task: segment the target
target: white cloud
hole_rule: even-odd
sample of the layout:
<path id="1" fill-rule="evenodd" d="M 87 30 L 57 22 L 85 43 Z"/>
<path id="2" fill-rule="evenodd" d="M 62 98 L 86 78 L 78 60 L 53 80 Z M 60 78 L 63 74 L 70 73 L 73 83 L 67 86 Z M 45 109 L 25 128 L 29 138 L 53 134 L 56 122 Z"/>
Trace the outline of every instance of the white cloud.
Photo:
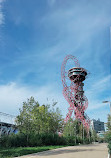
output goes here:
<path id="1" fill-rule="evenodd" d="M 97 1 L 96 7 L 95 7 L 89 3 L 88 4 L 88 5 L 82 3 L 78 3 L 79 5 L 76 4 L 69 7 L 70 6 L 66 7 L 59 6 L 52 11 L 47 13 L 46 15 L 41 18 L 41 22 L 43 26 L 47 31 L 51 30 L 55 30 L 53 31 L 56 32 L 56 36 L 54 36 L 56 43 L 50 47 L 47 53 L 47 55 L 49 58 L 53 57 L 52 60 L 56 60 L 61 61 L 57 58 L 60 58 L 60 56 L 64 55 L 65 52 L 70 53 L 74 52 L 74 55 L 83 61 L 90 60 L 94 60 L 91 62 L 96 63 L 96 64 L 100 70 L 103 65 L 103 63 L 99 60 L 106 52 L 102 50 L 101 51 L 103 43 L 99 43 L 100 40 L 97 40 L 96 49 L 97 52 L 92 52 L 93 49 L 91 49 L 95 43 L 95 38 L 98 34 L 99 37 L 99 33 L 103 34 L 104 33 L 104 29 L 107 29 L 109 32 L 109 27 L 111 23 L 111 19 L 109 18 L 110 14 L 110 8 L 101 4 L 101 11 L 98 7 L 100 4 L 99 5 Z M 86 51 L 82 52 L 82 51 L 78 53 L 78 50 L 82 48 Z M 46 53 L 46 48 L 45 51 Z"/>
<path id="2" fill-rule="evenodd" d="M 47 24 L 48 22 L 50 27 L 58 29 L 59 37 L 63 36 L 63 34 L 67 35 L 65 39 L 69 38 L 72 36 L 74 39 L 79 40 L 79 43 L 82 39 L 82 42 L 86 40 L 83 38 L 89 38 L 95 33 L 96 33 L 107 26 L 110 25 L 111 21 L 110 18 L 107 17 L 109 13 L 108 12 L 109 8 L 105 7 L 105 9 L 103 10 L 99 10 L 95 12 L 94 11 L 94 7 L 91 5 L 88 7 L 85 5 L 79 3 L 79 5 L 73 5 L 70 7 L 62 8 L 62 6 L 47 14 L 41 19 L 41 21 L 47 28 Z M 49 2 L 54 2 L 50 0 Z M 74 34 L 76 35 L 78 36 L 74 36 Z"/>
<path id="3" fill-rule="evenodd" d="M 34 96 L 35 100 L 36 100 L 41 104 L 53 103 L 53 99 L 58 102 L 57 106 L 59 107 L 63 115 L 63 117 L 65 117 L 68 110 L 69 105 L 65 99 L 62 94 L 62 89 L 56 85 L 55 84 L 43 86 L 41 87 L 35 87 L 23 86 L 18 84 L 14 82 L 4 85 L 1 85 L 0 88 L 0 112 L 8 113 L 16 116 L 19 112 L 19 108 L 23 107 L 22 106 L 23 101 L 25 101 L 32 96 Z M 109 80 L 110 78 L 109 76 L 99 81 L 98 82 L 85 92 L 85 94 L 87 97 L 89 101 L 89 106 L 87 110 L 89 112 L 94 110 L 97 109 L 97 111 L 103 107 L 107 106 L 104 104 L 102 104 L 102 100 L 99 100 L 98 96 L 98 88 L 104 83 L 104 87 Z M 95 86 L 97 89 L 97 90 L 95 90 Z M 102 88 L 105 90 L 105 87 Z M 110 98 L 106 98 L 107 100 Z"/>
<path id="4" fill-rule="evenodd" d="M 13 115 L 17 115 L 19 112 L 19 108 L 23 107 L 22 106 L 23 101 L 25 101 L 32 96 L 34 96 L 35 100 L 36 100 L 41 104 L 43 104 L 52 103 L 54 98 L 54 101 L 58 101 L 58 105 L 60 109 L 66 109 L 67 105 L 67 103 L 63 97 L 61 92 L 56 93 L 56 87 L 53 85 L 40 87 L 39 89 L 37 86 L 36 90 L 34 87 L 31 87 L 21 86 L 16 83 L 13 82 L 6 85 L 1 85 L 0 88 L 0 111 L 6 113 L 12 114 Z M 48 97 L 48 101 L 47 99 Z M 64 104 L 65 102 L 65 106 Z"/>
<path id="5" fill-rule="evenodd" d="M 109 76 L 105 76 L 104 78 L 96 80 L 98 79 L 96 78 L 97 79 L 93 81 L 90 88 L 88 90 L 87 89 L 85 93 L 88 95 L 92 96 L 96 96 L 97 98 L 97 94 L 98 96 L 101 92 L 102 94 L 104 90 L 105 91 L 111 88 L 111 83 L 110 85 L 111 79 L 111 75 L 107 75 Z"/>
<path id="6" fill-rule="evenodd" d="M 51 61 L 55 61 L 61 63 L 66 54 L 74 52 L 74 54 L 84 65 L 84 62 L 90 61 L 88 66 L 96 60 L 97 61 L 96 66 L 104 63 L 99 63 L 98 60 L 102 55 L 105 52 L 98 50 L 99 53 L 91 54 L 90 40 L 92 44 L 96 38 L 93 39 L 94 35 L 97 35 L 99 31 L 104 32 L 103 29 L 107 29 L 111 21 L 109 17 L 110 9 L 102 6 L 102 9 L 94 11 L 94 6 L 89 4 L 84 6 L 79 3 L 79 5 L 73 5 L 67 8 L 68 7 L 57 6 L 59 7 L 50 11 L 41 18 L 41 23 L 48 33 L 49 29 L 56 31 L 56 36 L 54 36 L 55 41 L 56 41 L 55 45 L 52 45 L 46 49 L 46 47 L 42 56 L 40 53 L 40 57 L 44 56 L 42 57 L 46 60 L 42 62 Z M 47 102 L 48 97 L 50 102 L 50 100 L 54 99 L 58 101 L 58 105 L 65 115 L 68 111 L 67 109 L 69 106 L 62 94 L 62 88 L 58 92 L 56 85 L 50 85 L 44 86 L 40 88 L 37 87 L 36 89 L 32 87 L 21 86 L 16 83 L 11 83 L 9 84 L 0 86 L 0 111 L 17 115 L 18 109 L 22 106 L 22 102 L 31 96 L 34 96 L 36 100 L 38 100 L 41 104 Z M 99 80 L 95 80 L 92 84 L 91 88 L 87 89 L 85 93 L 89 101 L 89 105 L 88 109 L 91 110 L 98 109 L 105 105 L 101 103 L 103 101 L 99 99 L 99 95 L 107 90 L 109 82 L 111 78 L 111 75 Z M 2 10 L 2 3 L 5 0 L 0 0 L 0 24 L 3 24 L 4 16 Z M 35 56 L 30 53 L 32 55 L 27 55 L 28 60 L 32 58 L 33 64 L 37 63 L 37 53 L 35 53 Z M 48 0 L 48 4 L 53 7 L 56 2 L 56 0 Z M 15 23 L 17 24 L 21 23 L 21 17 L 15 17 Z M 87 47 L 85 52 L 79 52 L 78 54 L 78 49 L 83 47 L 83 48 Z M 23 59 L 18 62 L 26 62 L 26 54 Z M 101 47 L 99 44 L 96 48 Z M 19 64 L 16 62 L 14 61 L 14 64 Z M 45 52 L 47 57 L 44 57 Z M 23 72 L 23 74 L 27 72 Z M 98 76 L 100 75 L 102 74 L 98 74 Z M 90 47 L 90 49 L 87 48 Z M 89 69 L 89 67 L 86 68 Z"/>
<path id="7" fill-rule="evenodd" d="M 104 87 L 106 89 L 108 85 L 109 87 L 109 84 L 111 80 L 111 75 L 109 75 L 101 79 L 97 82 L 94 82 L 96 83 L 92 85 L 92 88 L 95 89 L 96 88 L 97 89 L 104 90 Z"/>
<path id="8" fill-rule="evenodd" d="M 15 84 L 17 83 L 12 83 L 5 85 L 1 85 L 0 88 L 0 106 L 1 112 L 10 113 L 14 115 L 14 113 L 15 115 L 17 111 L 20 105 L 19 105 L 25 98 L 29 96 L 29 93 L 26 88 L 19 87 Z"/>
<path id="9" fill-rule="evenodd" d="M 105 106 L 106 105 L 102 103 L 102 100 L 95 100 L 91 99 L 93 100 L 89 100 L 90 103 L 87 110 L 90 111 L 101 108 Z"/>
<path id="10" fill-rule="evenodd" d="M 107 98 L 101 97 L 100 96 L 104 94 L 109 90 L 107 89 L 111 89 L 111 84 L 110 86 L 111 79 L 111 75 L 109 75 L 105 77 L 96 81 L 95 80 L 93 84 L 92 82 L 92 86 L 87 90 L 85 92 L 86 97 L 88 98 L 89 104 L 88 110 L 92 110 L 102 108 L 100 107 L 106 106 L 102 103 L 103 99 L 108 100 L 110 100 L 110 94 L 109 92 L 109 97 L 107 94 Z"/>
<path id="11" fill-rule="evenodd" d="M 49 7 L 50 5 L 51 7 L 55 4 L 56 0 L 48 0 Z"/>
<path id="12" fill-rule="evenodd" d="M 0 24 L 1 26 L 4 22 L 4 15 L 2 9 L 2 5 L 4 1 L 5 0 L 0 0 Z"/>
<path id="13" fill-rule="evenodd" d="M 3 24 L 4 17 L 3 16 L 2 12 L 0 12 L 0 25 Z"/>

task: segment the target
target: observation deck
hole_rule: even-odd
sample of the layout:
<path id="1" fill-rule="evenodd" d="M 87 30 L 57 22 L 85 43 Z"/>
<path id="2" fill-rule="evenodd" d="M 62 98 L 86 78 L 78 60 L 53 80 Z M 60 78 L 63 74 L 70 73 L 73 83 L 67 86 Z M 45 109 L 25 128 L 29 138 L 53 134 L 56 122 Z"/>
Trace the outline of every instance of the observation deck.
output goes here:
<path id="1" fill-rule="evenodd" d="M 77 67 L 73 67 L 75 68 L 71 68 L 68 72 L 68 76 L 72 82 L 73 81 L 74 83 L 79 82 L 83 82 L 85 79 L 87 75 L 87 71 L 85 69 Z"/>

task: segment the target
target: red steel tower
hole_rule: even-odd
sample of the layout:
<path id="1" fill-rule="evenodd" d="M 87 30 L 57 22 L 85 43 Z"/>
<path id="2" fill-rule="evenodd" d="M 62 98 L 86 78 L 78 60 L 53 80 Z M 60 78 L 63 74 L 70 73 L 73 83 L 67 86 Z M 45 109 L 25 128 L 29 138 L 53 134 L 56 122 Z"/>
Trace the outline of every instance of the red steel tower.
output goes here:
<path id="1" fill-rule="evenodd" d="M 65 57 L 63 62 L 62 65 L 61 70 L 61 74 L 63 86 L 63 94 L 65 98 L 68 102 L 70 106 L 68 109 L 69 111 L 67 115 L 66 116 L 65 121 L 67 122 L 70 118 L 72 114 L 72 113 L 74 110 L 75 118 L 79 120 L 79 122 L 83 122 L 82 123 L 87 130 L 89 129 L 90 121 L 90 120 L 85 111 L 88 106 L 88 100 L 84 94 L 83 88 L 84 84 L 83 82 L 86 78 L 87 74 L 87 71 L 83 68 L 81 68 L 79 63 L 77 59 L 73 56 L 71 55 L 69 55 Z M 67 62 L 70 59 L 74 61 L 74 63 L 75 67 L 72 68 L 67 71 L 65 70 Z M 67 81 L 67 76 L 70 81 L 70 83 L 68 86 Z"/>

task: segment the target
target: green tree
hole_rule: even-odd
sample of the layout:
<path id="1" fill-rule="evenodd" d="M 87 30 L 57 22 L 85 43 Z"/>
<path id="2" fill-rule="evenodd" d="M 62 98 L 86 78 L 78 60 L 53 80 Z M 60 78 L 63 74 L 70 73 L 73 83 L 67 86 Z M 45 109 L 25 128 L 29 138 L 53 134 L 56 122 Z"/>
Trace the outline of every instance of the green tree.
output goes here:
<path id="1" fill-rule="evenodd" d="M 108 115 L 107 127 L 107 131 L 105 135 L 106 141 L 108 142 L 108 146 L 110 155 L 111 155 L 111 115 Z"/>
<path id="2" fill-rule="evenodd" d="M 68 122 L 64 125 L 64 131 L 63 132 L 64 136 L 75 136 L 76 134 L 77 137 L 80 136 L 81 131 L 80 131 L 82 124 L 80 124 L 78 120 L 74 120 L 70 118 Z"/>
<path id="3" fill-rule="evenodd" d="M 92 130 L 91 133 L 91 138 L 93 142 L 96 142 L 97 140 L 97 134 L 95 130 Z"/>
<path id="4" fill-rule="evenodd" d="M 20 113 L 16 118 L 17 127 L 18 127 L 20 133 L 24 133 L 22 134 L 26 135 L 27 139 L 27 142 L 28 144 L 29 136 L 35 129 L 33 119 L 33 113 L 34 109 L 36 109 L 40 106 L 38 102 L 35 101 L 33 97 L 31 97 L 31 98 L 26 101 L 28 102 L 23 102 L 23 104 L 22 109 L 19 109 Z M 38 128 L 37 126 L 36 128 Z"/>
<path id="5" fill-rule="evenodd" d="M 75 137 L 75 144 L 78 143 L 88 143 L 92 140 L 89 139 L 89 136 L 91 137 L 91 133 L 90 131 L 88 136 L 88 134 L 86 129 L 83 125 L 82 123 L 77 120 L 74 120 L 70 119 L 64 126 L 63 135 L 66 137 L 73 137 L 71 136 Z"/>
<path id="6" fill-rule="evenodd" d="M 110 131 L 111 131 L 111 115 L 108 114 L 108 116 L 107 121 L 108 119 L 107 124 L 107 130 Z"/>
<path id="7" fill-rule="evenodd" d="M 19 110 L 20 112 L 21 113 L 17 116 L 16 121 L 18 128 L 20 132 L 21 133 L 25 134 L 27 138 L 27 145 L 28 143 L 30 134 L 35 133 L 39 134 L 44 133 L 55 133 L 61 129 L 62 125 L 62 116 L 58 108 L 55 108 L 56 102 L 54 102 L 52 106 L 50 105 L 44 105 L 40 106 L 40 104 L 36 101 L 35 101 L 34 97 L 29 98 L 31 99 L 27 99 L 27 102 L 23 102 L 23 107 Z"/>

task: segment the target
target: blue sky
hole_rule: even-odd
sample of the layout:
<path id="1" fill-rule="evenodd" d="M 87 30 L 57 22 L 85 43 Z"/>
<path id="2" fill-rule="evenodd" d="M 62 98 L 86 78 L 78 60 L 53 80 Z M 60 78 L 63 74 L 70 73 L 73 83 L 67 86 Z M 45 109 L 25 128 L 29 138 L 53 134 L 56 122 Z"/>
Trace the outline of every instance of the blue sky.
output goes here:
<path id="1" fill-rule="evenodd" d="M 111 23 L 111 0 L 95 0 L 91 1 L 87 0 L 37 0 L 0 0 L 0 111 L 14 115 L 19 114 L 19 108 L 22 107 L 22 102 L 31 96 L 33 96 L 41 103 L 52 103 L 53 99 L 58 102 L 58 105 L 64 117 L 68 111 L 67 109 L 69 106 L 62 94 L 61 69 L 61 65 L 63 60 L 66 55 L 71 54 L 77 57 L 81 66 L 88 70 L 89 75 L 85 82 L 84 91 L 89 101 L 89 105 L 87 112 L 90 118 L 100 119 L 106 122 L 109 111 L 109 105 L 101 103 L 104 100 L 111 100 L 111 29 L 110 31 Z"/>

